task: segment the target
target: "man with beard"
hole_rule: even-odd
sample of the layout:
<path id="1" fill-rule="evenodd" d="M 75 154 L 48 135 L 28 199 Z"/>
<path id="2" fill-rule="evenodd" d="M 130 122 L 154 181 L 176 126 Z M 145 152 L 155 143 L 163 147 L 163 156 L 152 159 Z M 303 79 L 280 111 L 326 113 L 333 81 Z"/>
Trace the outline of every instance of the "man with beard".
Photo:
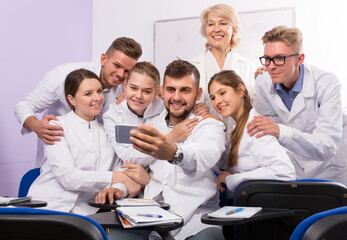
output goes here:
<path id="1" fill-rule="evenodd" d="M 180 60 L 175 60 L 167 66 L 164 76 L 164 82 L 162 88 L 162 95 L 166 110 L 157 119 L 153 125 L 139 125 L 139 130 L 132 130 L 130 139 L 134 144 L 134 148 L 157 159 L 150 164 L 151 180 L 145 189 L 144 197 L 164 201 L 170 204 L 170 211 L 184 218 L 184 226 L 180 229 L 171 232 L 176 239 L 224 239 L 221 229 L 217 226 L 204 225 L 201 221 L 201 215 L 219 209 L 219 194 L 216 184 L 216 178 L 212 169 L 218 162 L 225 149 L 225 141 L 224 124 L 212 118 L 206 118 L 200 121 L 187 139 L 179 143 L 175 143 L 166 136 L 174 126 L 187 118 L 196 117 L 192 111 L 196 102 L 202 94 L 202 90 L 199 86 L 199 73 L 195 66 L 186 61 Z"/>
<path id="2" fill-rule="evenodd" d="M 64 82 L 67 75 L 73 71 L 82 68 L 89 70 L 100 76 L 105 102 L 101 114 L 107 110 L 110 103 L 114 102 L 123 91 L 123 86 L 121 85 L 127 77 L 127 73 L 142 55 L 142 50 L 141 45 L 131 38 L 121 37 L 115 40 L 104 54 L 101 55 L 100 61 L 94 62 L 71 63 L 58 66 L 54 70 L 47 73 L 35 90 L 17 104 L 15 108 L 15 114 L 22 127 L 20 132 L 24 135 L 34 131 L 42 141 L 38 140 L 36 166 L 40 167 L 45 161 L 43 154 L 43 142 L 47 144 L 53 145 L 55 141 L 60 141 L 59 136 L 63 136 L 63 128 L 49 124 L 49 120 L 58 120 L 56 116 L 64 115 L 71 111 L 71 110 L 65 98 L 64 89 Z M 35 114 L 46 110 L 46 115 L 40 120 L 36 118 Z"/>

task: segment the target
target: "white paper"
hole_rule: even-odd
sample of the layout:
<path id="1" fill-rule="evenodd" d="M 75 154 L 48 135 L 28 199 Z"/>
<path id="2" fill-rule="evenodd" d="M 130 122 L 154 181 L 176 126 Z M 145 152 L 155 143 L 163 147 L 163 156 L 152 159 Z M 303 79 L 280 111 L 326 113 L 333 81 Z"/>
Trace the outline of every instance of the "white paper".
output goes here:
<path id="1" fill-rule="evenodd" d="M 0 205 L 7 205 L 17 203 L 29 201 L 31 200 L 31 196 L 27 196 L 27 197 L 14 198 L 6 197 L 0 197 Z"/>
<path id="2" fill-rule="evenodd" d="M 243 211 L 227 215 L 226 213 L 231 210 L 236 210 L 234 209 L 240 208 L 240 206 L 225 206 L 213 212 L 206 214 L 210 217 L 221 218 L 232 218 L 239 219 L 250 218 L 262 209 L 261 207 L 241 207 L 243 208 L 244 208 Z"/>

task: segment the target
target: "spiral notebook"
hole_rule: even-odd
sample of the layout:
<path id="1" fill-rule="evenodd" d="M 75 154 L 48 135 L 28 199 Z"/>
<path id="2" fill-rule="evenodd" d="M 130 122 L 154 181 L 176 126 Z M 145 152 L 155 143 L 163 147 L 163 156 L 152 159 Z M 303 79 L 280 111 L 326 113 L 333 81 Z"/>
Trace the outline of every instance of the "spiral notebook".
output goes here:
<path id="1" fill-rule="evenodd" d="M 166 223 L 180 223 L 184 220 L 179 216 L 174 214 L 157 206 L 144 206 L 140 207 L 118 207 L 116 214 L 119 219 L 120 219 L 123 226 L 125 228 L 141 227 L 145 226 L 158 225 Z"/>

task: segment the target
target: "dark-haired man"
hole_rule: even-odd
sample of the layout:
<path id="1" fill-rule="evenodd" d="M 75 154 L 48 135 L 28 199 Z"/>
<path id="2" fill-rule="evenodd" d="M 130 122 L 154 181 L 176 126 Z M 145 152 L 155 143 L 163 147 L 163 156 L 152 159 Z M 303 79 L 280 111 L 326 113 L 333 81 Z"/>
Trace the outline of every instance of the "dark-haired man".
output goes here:
<path id="1" fill-rule="evenodd" d="M 166 136 L 173 128 L 177 124 L 187 118 L 195 117 L 193 110 L 195 103 L 201 96 L 202 90 L 199 86 L 199 72 L 193 65 L 186 61 L 180 60 L 175 60 L 167 66 L 164 76 L 164 82 L 162 88 L 162 95 L 166 110 L 157 119 L 153 126 L 145 125 L 139 125 L 139 131 L 131 130 L 131 140 L 134 144 L 134 148 L 155 158 L 154 162 L 150 164 L 151 180 L 145 189 L 144 198 L 162 199 L 170 205 L 170 211 L 183 217 L 184 225 L 181 229 L 171 232 L 176 239 L 224 239 L 221 228 L 201 223 L 201 215 L 219 209 L 219 194 L 216 184 L 216 178 L 212 169 L 218 162 L 225 149 L 225 141 L 224 124 L 212 118 L 206 118 L 196 125 L 190 136 L 185 140 L 179 143 L 175 143 Z"/>

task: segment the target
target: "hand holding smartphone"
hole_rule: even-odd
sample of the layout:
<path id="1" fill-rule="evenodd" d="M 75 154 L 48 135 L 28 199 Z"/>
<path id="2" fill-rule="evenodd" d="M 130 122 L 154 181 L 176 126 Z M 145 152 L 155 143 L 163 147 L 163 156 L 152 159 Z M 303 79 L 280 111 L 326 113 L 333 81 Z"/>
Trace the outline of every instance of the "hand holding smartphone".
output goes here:
<path id="1" fill-rule="evenodd" d="M 137 125 L 125 124 L 116 124 L 115 126 L 115 130 L 116 142 L 119 143 L 128 144 L 132 144 L 132 142 L 130 140 L 131 134 L 130 136 L 130 131 L 133 129 L 138 129 L 138 127 Z"/>

